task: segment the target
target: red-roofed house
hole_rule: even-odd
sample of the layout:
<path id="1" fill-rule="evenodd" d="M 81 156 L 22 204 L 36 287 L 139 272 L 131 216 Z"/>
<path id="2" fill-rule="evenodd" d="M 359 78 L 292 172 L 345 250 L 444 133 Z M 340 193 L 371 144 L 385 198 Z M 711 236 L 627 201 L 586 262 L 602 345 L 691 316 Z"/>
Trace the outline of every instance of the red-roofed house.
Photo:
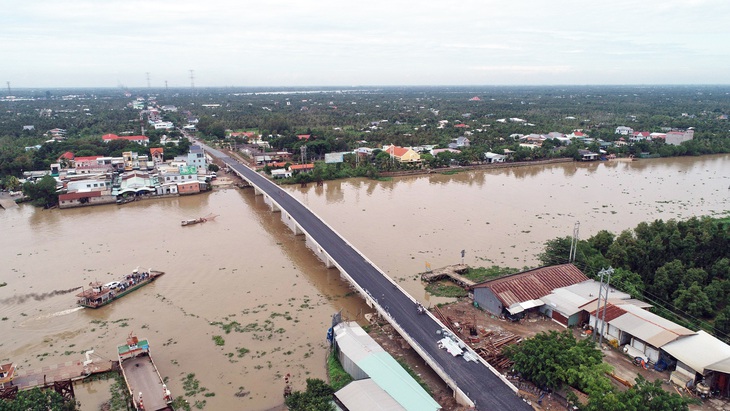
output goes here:
<path id="1" fill-rule="evenodd" d="M 74 155 L 72 152 L 68 151 L 59 156 L 57 160 L 57 162 L 61 163 L 65 163 L 68 166 L 74 167 Z"/>
<path id="2" fill-rule="evenodd" d="M 297 135 L 298 140 L 309 140 L 311 137 L 310 133 L 305 135 Z"/>
<path id="3" fill-rule="evenodd" d="M 469 128 L 471 127 L 467 125 L 462 123 L 459 123 L 454 125 L 455 128 Z"/>
<path id="4" fill-rule="evenodd" d="M 149 138 L 145 136 L 120 136 L 113 134 L 107 134 L 102 136 L 102 140 L 106 143 L 110 142 L 108 141 L 121 140 L 132 141 L 144 146 L 147 146 L 149 143 Z"/>
<path id="5" fill-rule="evenodd" d="M 522 311 L 541 306 L 543 302 L 538 299 L 549 294 L 555 289 L 565 287 L 589 280 L 574 264 L 563 264 L 554 266 L 543 267 L 479 283 L 473 286 L 474 300 L 480 307 L 496 315 L 501 315 L 506 312 L 512 307 L 520 306 Z"/>
<path id="6" fill-rule="evenodd" d="M 481 99 L 477 96 L 470 98 L 469 101 L 481 101 Z"/>
<path id="7" fill-rule="evenodd" d="M 314 165 L 313 163 L 310 163 L 306 164 L 299 164 L 291 165 L 290 168 L 291 171 L 307 172 L 312 170 L 314 169 Z"/>
<path id="8" fill-rule="evenodd" d="M 384 150 L 389 154 L 395 157 L 400 162 L 416 162 L 420 161 L 420 155 L 411 148 L 406 148 L 398 146 L 391 145 Z"/>

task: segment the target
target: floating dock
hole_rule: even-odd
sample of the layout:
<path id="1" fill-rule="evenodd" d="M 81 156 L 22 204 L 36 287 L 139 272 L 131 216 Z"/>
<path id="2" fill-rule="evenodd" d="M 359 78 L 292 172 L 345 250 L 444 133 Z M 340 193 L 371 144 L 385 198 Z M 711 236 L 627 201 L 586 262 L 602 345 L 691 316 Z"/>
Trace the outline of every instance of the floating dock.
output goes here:
<path id="1" fill-rule="evenodd" d="M 455 264 L 433 270 L 421 274 L 421 279 L 426 282 L 432 282 L 447 279 L 465 288 L 469 288 L 477 283 L 461 275 L 469 269 L 469 266 L 465 264 Z"/>
<path id="2" fill-rule="evenodd" d="M 139 340 L 134 336 L 130 335 L 126 344 L 118 347 L 119 362 L 122 373 L 132 399 L 135 410 L 158 411 L 173 411 L 172 405 L 172 397 L 150 355 L 148 340 Z"/>

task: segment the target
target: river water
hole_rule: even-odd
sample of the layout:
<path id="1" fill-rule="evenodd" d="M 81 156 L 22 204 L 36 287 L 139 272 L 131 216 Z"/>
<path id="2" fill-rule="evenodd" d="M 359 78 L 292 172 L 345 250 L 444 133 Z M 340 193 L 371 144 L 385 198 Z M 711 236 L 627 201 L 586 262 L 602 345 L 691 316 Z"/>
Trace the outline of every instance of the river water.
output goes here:
<path id="1" fill-rule="evenodd" d="M 325 334 L 332 313 L 341 309 L 347 318 L 360 320 L 368 308 L 333 271 L 325 268 L 304 245 L 303 237 L 294 236 L 250 189 L 230 189 L 194 196 L 67 210 L 41 210 L 25 205 L 0 212 L 0 247 L 2 258 L 0 297 L 0 361 L 14 361 L 26 370 L 82 358 L 80 352 L 93 348 L 100 357 L 112 359 L 130 332 L 150 340 L 154 358 L 174 395 L 183 395 L 182 379 L 191 372 L 211 396 L 196 395 L 192 401 L 206 401 L 205 410 L 267 410 L 282 403 L 283 375 L 291 373 L 295 388 L 303 388 L 306 378 L 325 378 Z M 571 235 L 575 223 L 580 221 L 580 236 L 585 239 L 603 228 L 617 233 L 646 220 L 728 215 L 730 196 L 730 155 L 692 158 L 653 159 L 628 162 L 573 163 L 399 178 L 384 182 L 359 179 L 326 182 L 324 187 L 287 187 L 288 191 L 307 205 L 424 304 L 442 301 L 427 297 L 417 276 L 429 264 L 434 268 L 461 261 L 461 249 L 465 250 L 465 262 L 472 265 L 534 266 L 546 239 Z M 107 307 L 96 310 L 75 308 L 74 293 L 61 292 L 96 281 L 109 282 L 139 266 L 165 271 L 166 276 Z M 84 410 L 95 410 L 108 395 L 104 384 L 95 383 L 76 386 Z M 219 214 L 213 222 L 180 228 L 180 220 L 211 214 Z M 240 323 L 227 333 L 218 323 Z M 212 336 L 223 336 L 224 346 L 216 346 Z"/>

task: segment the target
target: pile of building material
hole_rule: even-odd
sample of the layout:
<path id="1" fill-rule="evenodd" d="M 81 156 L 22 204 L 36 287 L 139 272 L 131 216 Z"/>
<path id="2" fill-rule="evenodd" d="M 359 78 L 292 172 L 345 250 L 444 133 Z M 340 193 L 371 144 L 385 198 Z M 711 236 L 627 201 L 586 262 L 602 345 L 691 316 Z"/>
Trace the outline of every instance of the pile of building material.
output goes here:
<path id="1" fill-rule="evenodd" d="M 494 367 L 500 369 L 504 369 L 511 366 L 511 361 L 503 355 L 503 349 L 507 346 L 521 342 L 521 337 L 508 331 L 501 330 L 497 331 L 493 330 L 485 330 L 480 328 L 481 339 L 480 343 L 473 347 L 475 351 Z"/>

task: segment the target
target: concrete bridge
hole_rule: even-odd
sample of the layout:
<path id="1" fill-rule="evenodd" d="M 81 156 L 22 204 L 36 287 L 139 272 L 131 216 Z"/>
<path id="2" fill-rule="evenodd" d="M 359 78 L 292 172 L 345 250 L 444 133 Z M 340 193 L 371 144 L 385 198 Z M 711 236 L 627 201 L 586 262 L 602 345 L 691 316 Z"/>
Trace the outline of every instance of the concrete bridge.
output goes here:
<path id="1" fill-rule="evenodd" d="M 337 268 L 343 278 L 347 279 L 371 307 L 387 320 L 436 373 L 441 377 L 454 392 L 454 396 L 459 403 L 481 410 L 533 410 L 517 394 L 517 388 L 462 342 L 465 352 L 463 356 L 454 356 L 438 346 L 438 341 L 444 338 L 443 330 L 448 328 L 429 312 L 420 313 L 418 302 L 351 244 L 304 205 L 268 179 L 220 151 L 204 146 L 205 150 L 226 164 L 229 168 L 252 186 L 256 194 L 262 196 L 273 212 L 280 212 L 282 221 L 297 235 L 304 235 L 308 246 L 328 268 Z"/>

